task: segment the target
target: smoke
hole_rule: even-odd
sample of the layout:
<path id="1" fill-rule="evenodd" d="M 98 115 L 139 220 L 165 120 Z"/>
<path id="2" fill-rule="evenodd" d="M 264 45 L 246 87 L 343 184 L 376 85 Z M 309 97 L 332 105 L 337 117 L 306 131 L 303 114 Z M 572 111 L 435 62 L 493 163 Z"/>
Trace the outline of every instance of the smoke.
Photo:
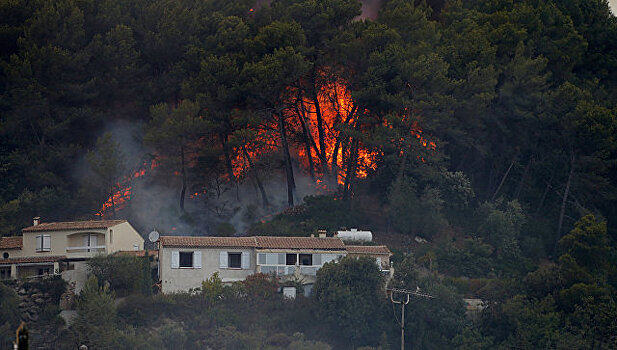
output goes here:
<path id="1" fill-rule="evenodd" d="M 287 208 L 287 188 L 284 169 L 274 169 L 260 175 L 268 198 L 269 205 L 264 207 L 261 194 L 251 176 L 247 176 L 236 185 L 218 179 L 196 179 L 192 176 L 193 182 L 208 183 L 205 190 L 195 190 L 190 181 L 185 200 L 185 211 L 180 211 L 181 176 L 173 174 L 175 169 L 156 164 L 152 165 L 153 150 L 143 145 L 143 124 L 120 121 L 107 124 L 101 135 L 111 133 L 113 141 L 118 144 L 127 164 L 126 178 L 119 184 L 120 191 L 130 194 L 126 197 L 121 197 L 116 203 L 116 219 L 127 219 L 140 232 L 145 236 L 154 229 L 164 234 L 179 235 L 205 235 L 232 234 L 243 235 L 252 223 L 268 219 Z M 294 169 L 296 187 L 294 199 L 296 205 L 300 204 L 305 196 L 329 193 L 327 188 L 336 189 L 336 183 L 326 184 L 322 182 L 317 185 L 296 162 Z M 83 160 L 79 162 L 75 172 L 85 182 L 92 181 L 93 175 L 85 156 Z M 112 219 L 112 210 L 108 210 L 103 214 L 103 219 Z M 94 210 L 99 211 L 103 203 Z"/>
<path id="2" fill-rule="evenodd" d="M 361 12 L 360 16 L 356 17 L 356 20 L 361 20 L 368 19 L 375 20 L 378 16 L 382 4 L 382 0 L 362 0 Z"/>

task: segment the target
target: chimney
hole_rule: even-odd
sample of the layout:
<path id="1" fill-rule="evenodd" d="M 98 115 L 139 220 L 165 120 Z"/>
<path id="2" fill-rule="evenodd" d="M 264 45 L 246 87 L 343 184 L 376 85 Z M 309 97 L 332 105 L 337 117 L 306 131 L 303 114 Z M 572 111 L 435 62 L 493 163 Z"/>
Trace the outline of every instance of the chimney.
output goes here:
<path id="1" fill-rule="evenodd" d="M 318 230 L 318 234 L 319 238 L 326 238 L 327 234 L 327 231 L 322 229 L 323 230 Z"/>
<path id="2" fill-rule="evenodd" d="M 315 237 L 315 235 L 311 233 L 310 237 L 313 238 Z"/>
<path id="3" fill-rule="evenodd" d="M 33 226 L 35 226 L 39 225 L 40 221 L 40 217 L 36 216 L 38 217 L 34 217 L 33 220 Z"/>

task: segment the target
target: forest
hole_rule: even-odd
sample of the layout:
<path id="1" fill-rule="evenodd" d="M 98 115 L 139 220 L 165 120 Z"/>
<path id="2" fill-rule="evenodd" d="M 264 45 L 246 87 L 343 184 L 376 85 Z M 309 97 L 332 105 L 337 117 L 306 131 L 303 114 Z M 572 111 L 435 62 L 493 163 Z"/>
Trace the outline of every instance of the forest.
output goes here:
<path id="1" fill-rule="evenodd" d="M 103 0 L 0 0 L 0 236 L 16 235 L 38 215 L 46 221 L 116 218 L 128 219 L 143 234 L 155 228 L 164 233 L 215 235 L 309 235 L 317 230 L 359 227 L 374 231 L 378 241 L 391 247 L 396 272 L 393 284 L 410 289 L 419 287 L 440 296 L 434 304 L 418 304 L 406 327 L 413 349 L 528 349 L 613 349 L 617 341 L 617 20 L 605 0 L 315 0 Z M 233 314 L 234 301 L 251 293 L 219 289 L 217 295 L 231 293 L 222 304 L 201 300 L 217 322 L 203 327 L 218 327 L 238 337 L 236 345 L 216 343 L 213 334 L 182 333 L 182 319 L 170 304 L 188 312 L 197 294 L 144 299 L 166 312 L 170 323 L 153 325 L 119 310 L 117 316 L 127 325 L 172 331 L 190 348 L 205 346 L 204 337 L 213 341 L 212 348 L 250 348 L 266 343 L 277 324 L 287 326 L 294 315 L 274 302 L 250 306 L 273 315 L 271 329 L 256 330 Z M 326 346 L 398 346 L 396 327 L 387 304 L 387 317 L 381 314 L 367 333 L 356 334 L 353 327 L 334 335 L 317 329 L 293 338 L 294 327 L 284 327 L 283 344 L 306 348 Z M 461 296 L 482 298 L 489 305 L 476 320 L 465 318 Z M 88 289 L 93 298 L 110 299 L 117 291 L 105 289 L 102 275 Z M 377 310 L 361 310 L 347 322 L 364 327 Z M 324 329 L 338 322 L 318 310 L 313 315 Z M 306 308 L 295 306 L 297 313 L 320 309 L 317 301 L 309 298 Z M 0 315 L 0 332 L 14 328 L 14 320 Z M 123 334 L 137 342 L 144 333 Z M 3 297 L 0 307 L 10 307 L 10 298 Z M 80 329 L 71 329 L 73 339 L 79 339 Z"/>

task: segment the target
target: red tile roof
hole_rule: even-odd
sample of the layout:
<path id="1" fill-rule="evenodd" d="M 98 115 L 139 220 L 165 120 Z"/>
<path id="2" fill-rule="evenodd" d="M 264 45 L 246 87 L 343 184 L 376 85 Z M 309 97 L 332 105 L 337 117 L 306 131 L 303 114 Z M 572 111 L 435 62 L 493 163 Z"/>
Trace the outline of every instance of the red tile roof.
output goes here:
<path id="1" fill-rule="evenodd" d="M 133 251 L 129 250 L 125 251 L 118 251 L 113 254 L 121 255 L 125 255 L 142 257 L 145 256 L 146 252 L 147 252 L 149 257 L 150 256 L 158 257 L 158 250 L 132 250 Z"/>
<path id="2" fill-rule="evenodd" d="M 22 229 L 22 232 L 49 231 L 75 230 L 98 229 L 104 229 L 118 225 L 127 222 L 127 220 L 93 220 L 89 221 L 61 222 L 41 223 L 35 226 L 32 226 Z"/>
<path id="3" fill-rule="evenodd" d="M 245 237 L 203 237 L 181 236 L 161 236 L 160 240 L 161 246 L 182 247 L 244 247 L 268 249 L 310 249 L 333 250 L 345 250 L 345 246 L 341 240 L 337 238 L 296 237 L 275 237 L 267 236 Z"/>
<path id="4" fill-rule="evenodd" d="M 390 250 L 385 246 L 384 245 L 378 246 L 359 246 L 347 245 L 346 248 L 347 252 L 351 254 L 377 254 L 390 255 L 392 254 Z"/>
<path id="5" fill-rule="evenodd" d="M 266 249 L 314 249 L 337 250 L 345 250 L 345 246 L 339 238 L 328 237 L 324 238 L 314 237 L 283 237 L 261 236 L 256 236 L 256 247 Z"/>
<path id="6" fill-rule="evenodd" d="M 13 237 L 4 237 L 0 238 L 0 250 L 3 249 L 21 249 L 23 246 L 23 237 L 19 236 L 15 236 Z"/>
<path id="7" fill-rule="evenodd" d="M 161 236 L 159 241 L 160 241 L 161 246 L 182 247 L 255 247 L 255 241 L 254 237 L 204 237 L 182 236 Z"/>
<path id="8" fill-rule="evenodd" d="M 5 259 L 0 259 L 0 265 L 14 264 L 27 263 L 46 263 L 60 261 L 68 258 L 65 256 L 40 256 L 38 257 L 20 257 Z"/>

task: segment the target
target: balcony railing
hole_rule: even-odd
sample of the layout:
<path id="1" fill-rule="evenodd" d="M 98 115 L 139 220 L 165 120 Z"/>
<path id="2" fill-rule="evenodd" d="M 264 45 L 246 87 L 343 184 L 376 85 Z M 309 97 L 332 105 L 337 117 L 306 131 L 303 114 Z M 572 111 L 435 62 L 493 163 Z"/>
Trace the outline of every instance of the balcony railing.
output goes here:
<path id="1" fill-rule="evenodd" d="M 296 266 L 292 265 L 260 265 L 260 272 L 266 274 L 273 274 L 277 276 L 287 276 L 295 274 L 296 268 Z"/>
<path id="2" fill-rule="evenodd" d="M 260 265 L 260 272 L 266 274 L 273 274 L 277 276 L 287 276 L 294 275 L 298 269 L 301 275 L 315 276 L 317 271 L 323 266 L 315 266 L 299 265 L 301 266 L 293 265 Z"/>
<path id="3" fill-rule="evenodd" d="M 103 250 L 107 247 L 104 245 L 98 245 L 94 246 L 82 246 L 66 247 L 66 251 L 68 252 L 83 251 L 96 251 Z"/>

